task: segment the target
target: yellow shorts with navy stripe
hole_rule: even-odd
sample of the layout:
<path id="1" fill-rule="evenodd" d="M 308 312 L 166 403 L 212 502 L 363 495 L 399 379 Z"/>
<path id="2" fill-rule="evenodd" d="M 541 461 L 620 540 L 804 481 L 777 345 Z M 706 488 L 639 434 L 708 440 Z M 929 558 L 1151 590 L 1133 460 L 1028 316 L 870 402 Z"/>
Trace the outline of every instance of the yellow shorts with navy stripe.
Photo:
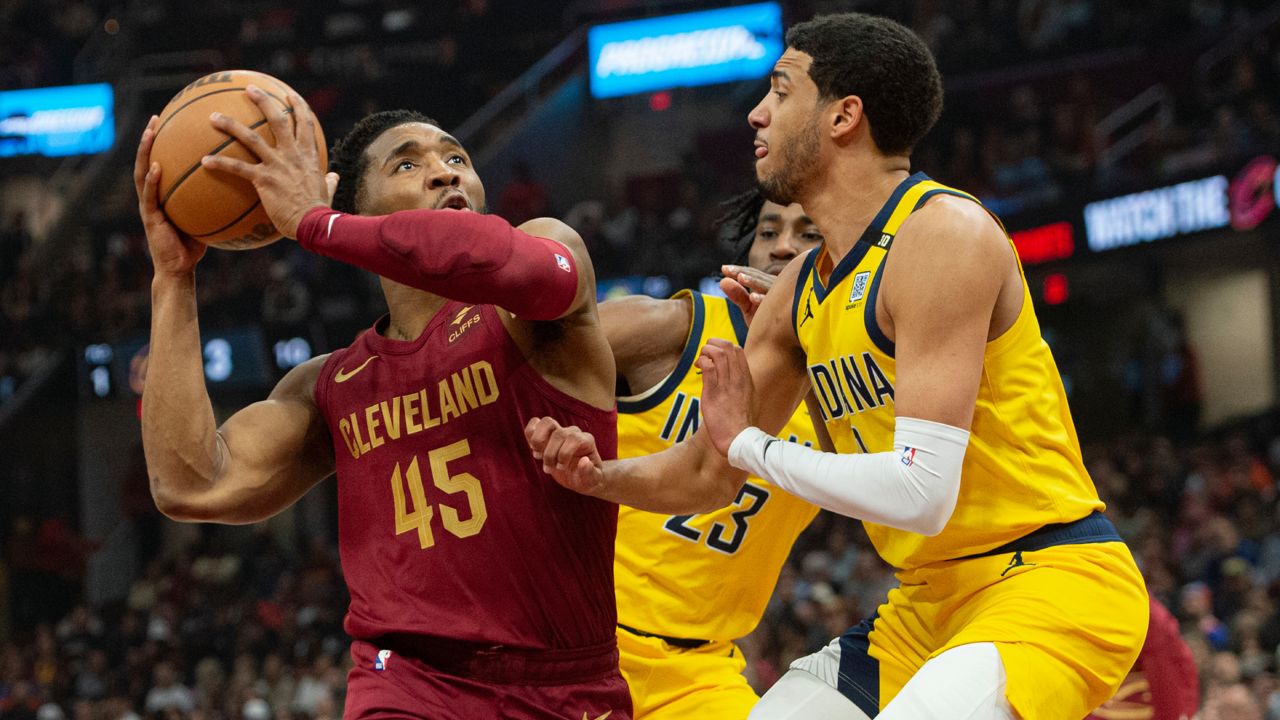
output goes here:
<path id="1" fill-rule="evenodd" d="M 638 720 L 682 720 L 688 718 L 705 718 L 713 720 L 744 720 L 759 699 L 742 674 L 746 664 L 741 652 L 732 641 L 717 641 L 692 649 L 677 648 L 658 638 L 640 636 L 619 628 L 617 632 L 621 671 L 630 686 L 633 705 L 632 717 Z"/>
<path id="2" fill-rule="evenodd" d="M 900 582 L 874 616 L 841 636 L 823 651 L 796 661 L 791 667 L 829 676 L 810 667 L 813 663 L 838 661 L 838 689 L 874 719 L 926 661 L 956 646 L 980 642 L 995 643 L 1006 670 L 1006 698 L 1022 720 L 1079 720 L 1112 696 L 1134 665 L 1146 634 L 1149 608 L 1145 585 L 1125 543 L 1119 541 L 1070 544 L 942 562 L 899 573 Z"/>

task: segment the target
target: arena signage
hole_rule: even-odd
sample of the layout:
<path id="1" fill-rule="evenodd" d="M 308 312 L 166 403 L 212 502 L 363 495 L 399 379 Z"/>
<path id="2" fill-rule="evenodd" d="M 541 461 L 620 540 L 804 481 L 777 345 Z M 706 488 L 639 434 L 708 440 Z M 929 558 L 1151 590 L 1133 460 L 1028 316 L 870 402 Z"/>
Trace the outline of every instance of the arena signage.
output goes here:
<path id="1" fill-rule="evenodd" d="M 1085 230 L 1090 251 L 1098 252 L 1145 243 L 1227 226 L 1230 221 L 1228 194 L 1229 182 L 1225 175 L 1210 177 L 1091 203 L 1084 207 Z"/>
<path id="2" fill-rule="evenodd" d="M 766 76 L 783 50 L 782 10 L 776 2 L 770 2 L 597 26 L 589 30 L 588 39 L 591 92 L 598 99 L 679 87 L 712 84 Z"/>
<path id="3" fill-rule="evenodd" d="M 1071 223 L 1063 221 L 1023 230 L 1012 232 L 1010 236 L 1016 248 L 1023 265 L 1034 265 L 1055 260 L 1070 258 L 1075 253 L 1075 232 Z"/>
<path id="4" fill-rule="evenodd" d="M 110 84 L 96 84 L 17 90 L 0 92 L 0 157 L 37 154 L 52 157 L 97 153 L 111 148 L 114 137 L 113 91 Z"/>

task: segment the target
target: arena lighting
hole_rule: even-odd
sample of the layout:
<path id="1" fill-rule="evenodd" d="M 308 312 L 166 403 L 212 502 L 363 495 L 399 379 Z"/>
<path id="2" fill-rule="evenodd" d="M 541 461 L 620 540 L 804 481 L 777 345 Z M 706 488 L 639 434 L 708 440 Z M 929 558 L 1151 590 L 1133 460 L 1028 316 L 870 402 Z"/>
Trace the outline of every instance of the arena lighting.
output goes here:
<path id="1" fill-rule="evenodd" d="M 97 153 L 110 149 L 115 134 L 113 92 L 110 83 L 17 90 L 0 92 L 0 157 L 37 154 L 52 157 Z"/>
<path id="2" fill-rule="evenodd" d="M 1280 201 L 1280 165 L 1273 156 L 1260 156 L 1250 161 L 1236 176 L 1230 184 L 1230 221 L 1233 228 L 1239 231 L 1246 231 L 1255 228 L 1269 216 Z"/>
<path id="3" fill-rule="evenodd" d="M 1045 303 L 1049 305 L 1061 305 L 1069 299 L 1069 284 L 1067 276 L 1062 273 L 1054 273 L 1045 278 L 1043 284 L 1043 298 Z"/>
<path id="4" fill-rule="evenodd" d="M 1055 260 L 1070 258 L 1075 252 L 1074 229 L 1070 222 L 1063 221 L 1011 233 L 1010 236 L 1016 248 L 1023 265 L 1034 265 Z"/>
<path id="5" fill-rule="evenodd" d="M 1228 179 L 1222 175 L 1210 177 L 1091 203 L 1084 208 L 1087 241 L 1091 251 L 1098 252 L 1214 229 L 1226 227 L 1230 219 L 1228 199 Z"/>
<path id="6" fill-rule="evenodd" d="M 776 1 L 592 27 L 588 34 L 591 95 L 597 98 L 607 98 L 671 88 L 712 84 L 766 76 L 783 50 L 782 9 Z"/>

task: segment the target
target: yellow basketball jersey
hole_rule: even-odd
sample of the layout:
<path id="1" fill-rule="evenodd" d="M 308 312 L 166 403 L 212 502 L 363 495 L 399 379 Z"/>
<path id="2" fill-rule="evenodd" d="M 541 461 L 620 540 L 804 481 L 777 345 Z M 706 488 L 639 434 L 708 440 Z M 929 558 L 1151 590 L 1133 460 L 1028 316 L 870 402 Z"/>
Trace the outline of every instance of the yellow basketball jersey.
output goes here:
<path id="1" fill-rule="evenodd" d="M 986 346 L 981 382 L 955 510 L 944 530 L 934 538 L 866 522 L 867 532 L 882 557 L 895 567 L 906 569 L 995 549 L 1043 525 L 1080 519 L 1103 505 L 1085 468 L 1061 379 L 1048 346 L 1043 340 L 1024 276 L 1022 309 L 1012 327 Z M 933 195 L 944 193 L 977 200 L 917 173 L 901 183 L 847 256 L 842 259 L 825 282 L 818 276 L 825 245 L 807 254 L 797 283 L 793 308 L 793 325 L 806 356 L 809 378 L 822 407 L 823 420 L 839 453 L 893 451 L 895 348 L 876 323 L 875 303 L 887 255 L 901 223 Z"/>
<path id="2" fill-rule="evenodd" d="M 750 633 L 761 617 L 792 544 L 817 513 L 818 508 L 783 491 L 760 478 L 750 477 L 732 504 L 714 512 L 695 515 L 663 515 L 620 507 L 615 559 L 615 578 L 619 624 L 649 633 L 691 639 L 732 640 Z M 692 305 L 692 321 L 689 335 L 676 369 L 659 385 L 643 395 L 619 400 L 618 443 L 620 459 L 657 453 L 692 435 L 698 426 L 702 377 L 693 362 L 710 337 L 745 343 L 746 325 L 737 307 L 725 299 L 682 290 L 675 298 L 687 297 Z M 816 446 L 812 423 L 804 405 L 799 407 L 781 437 Z"/>

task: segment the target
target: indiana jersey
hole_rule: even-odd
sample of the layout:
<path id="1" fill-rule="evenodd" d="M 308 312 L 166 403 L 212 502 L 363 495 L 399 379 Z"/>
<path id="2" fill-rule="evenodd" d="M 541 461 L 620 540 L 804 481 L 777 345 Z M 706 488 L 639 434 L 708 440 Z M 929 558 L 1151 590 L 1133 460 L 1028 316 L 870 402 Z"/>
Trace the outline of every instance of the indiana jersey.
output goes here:
<path id="1" fill-rule="evenodd" d="M 866 522 L 867 532 L 882 557 L 897 568 L 910 568 L 994 549 L 1046 524 L 1076 520 L 1104 507 L 1082 462 L 1079 444 L 1058 370 L 1041 333 L 1024 277 L 1022 308 L 1013 325 L 985 348 L 980 386 L 955 511 L 942 532 L 933 538 Z M 861 238 L 825 280 L 818 276 L 825 259 L 825 244 L 806 256 L 797 282 L 793 308 L 794 327 L 805 354 L 809 378 L 822 408 L 823 420 L 839 453 L 892 451 L 894 435 L 895 347 L 877 325 L 875 307 L 887 256 L 902 222 L 934 195 L 944 193 L 977 200 L 917 173 L 902 181 Z"/>
<path id="2" fill-rule="evenodd" d="M 344 626 L 355 639 L 371 640 L 393 632 L 528 649 L 570 649 L 613 642 L 616 622 L 612 577 L 616 505 L 563 489 L 533 459 L 522 429 L 532 417 L 550 416 L 593 433 L 603 458 L 616 454 L 615 411 L 595 408 L 552 387 L 527 361 L 492 306 L 449 302 L 438 312 L 415 341 L 394 341 L 371 329 L 328 359 L 317 381 L 316 399 L 333 439 L 337 472 L 341 562 L 352 599 Z"/>
<path id="3" fill-rule="evenodd" d="M 788 494 L 760 478 L 750 477 L 731 505 L 710 513 L 694 515 L 662 515 L 621 507 L 615 556 L 615 580 L 620 624 L 649 633 L 690 639 L 731 640 L 748 634 L 758 623 L 794 540 L 815 516 L 819 508 Z M 698 429 L 702 377 L 693 362 L 710 337 L 745 343 L 746 325 L 738 308 L 727 300 L 684 290 L 673 297 L 686 299 L 692 306 L 690 331 L 676 369 L 659 385 L 643 395 L 619 401 L 618 439 L 620 457 L 638 457 L 659 452 L 691 436 Z M 808 411 L 800 406 L 782 436 L 811 446 L 816 444 Z"/>

